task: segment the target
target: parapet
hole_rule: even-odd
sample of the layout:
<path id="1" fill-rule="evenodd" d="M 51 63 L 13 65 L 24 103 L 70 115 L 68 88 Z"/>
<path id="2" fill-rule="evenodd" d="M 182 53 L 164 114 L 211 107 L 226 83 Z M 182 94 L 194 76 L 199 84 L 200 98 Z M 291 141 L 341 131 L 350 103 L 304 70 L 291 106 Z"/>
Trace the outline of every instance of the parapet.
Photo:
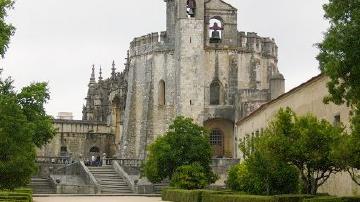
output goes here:
<path id="1" fill-rule="evenodd" d="M 276 44 L 274 39 L 272 39 L 258 36 L 257 33 L 253 32 L 247 32 L 249 33 L 242 32 L 238 32 L 237 39 L 237 46 L 242 49 L 244 50 L 258 52 L 256 53 L 261 53 L 267 56 L 277 57 L 278 48 Z"/>
<path id="2" fill-rule="evenodd" d="M 166 31 L 165 31 L 158 33 L 159 32 L 154 32 L 143 36 L 134 38 L 132 42 L 130 44 L 130 52 L 129 50 L 130 57 L 132 56 L 144 54 L 157 50 L 165 49 L 164 47 L 167 42 L 167 36 Z"/>

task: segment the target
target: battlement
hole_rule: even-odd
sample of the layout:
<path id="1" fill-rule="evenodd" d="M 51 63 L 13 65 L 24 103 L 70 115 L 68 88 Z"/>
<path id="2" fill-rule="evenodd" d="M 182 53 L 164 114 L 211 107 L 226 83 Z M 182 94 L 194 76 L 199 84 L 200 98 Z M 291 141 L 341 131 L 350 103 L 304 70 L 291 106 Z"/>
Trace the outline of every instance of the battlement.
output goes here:
<path id="1" fill-rule="evenodd" d="M 271 39 L 267 37 L 261 37 L 256 34 L 258 33 L 252 32 L 246 32 L 248 33 L 242 32 L 238 32 L 237 40 L 237 44 L 240 48 L 251 51 L 255 51 L 255 52 L 264 54 L 266 56 L 278 57 L 278 48 L 276 44 L 274 39 Z"/>
<path id="2" fill-rule="evenodd" d="M 129 52 L 130 56 L 133 56 L 147 53 L 158 49 L 164 46 L 164 45 L 167 41 L 167 35 L 166 31 L 165 31 L 158 33 L 159 32 L 154 32 L 143 36 L 134 38 L 132 42 L 130 44 L 130 50 Z"/>
<path id="3" fill-rule="evenodd" d="M 269 94 L 268 90 L 249 89 L 242 89 L 240 90 L 239 91 L 240 99 L 243 101 L 263 100 L 268 100 Z"/>

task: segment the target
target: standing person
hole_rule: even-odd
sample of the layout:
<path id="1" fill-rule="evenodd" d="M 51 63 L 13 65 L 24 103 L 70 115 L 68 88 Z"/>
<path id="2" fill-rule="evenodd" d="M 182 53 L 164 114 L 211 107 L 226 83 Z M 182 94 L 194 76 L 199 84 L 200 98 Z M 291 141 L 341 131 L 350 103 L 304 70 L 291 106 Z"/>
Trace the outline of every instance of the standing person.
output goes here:
<path id="1" fill-rule="evenodd" d="M 96 161 L 94 154 L 93 156 L 92 154 L 91 159 L 90 165 L 93 166 L 95 165 L 95 161 Z"/>
<path id="2" fill-rule="evenodd" d="M 100 166 L 100 156 L 97 156 L 96 161 L 96 166 Z"/>

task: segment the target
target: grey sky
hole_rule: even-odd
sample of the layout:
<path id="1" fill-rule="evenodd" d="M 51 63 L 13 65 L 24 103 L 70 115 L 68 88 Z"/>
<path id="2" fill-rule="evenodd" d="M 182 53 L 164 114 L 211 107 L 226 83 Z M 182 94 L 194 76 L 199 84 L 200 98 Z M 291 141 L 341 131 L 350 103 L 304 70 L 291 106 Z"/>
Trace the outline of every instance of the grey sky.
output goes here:
<path id="1" fill-rule="evenodd" d="M 124 59 L 131 40 L 135 37 L 147 34 L 147 33 L 165 30 L 165 3 L 161 0 L 133 0 L 129 1 L 121 0 L 17 0 L 14 10 L 10 12 L 9 21 L 16 26 L 17 30 L 4 60 L 0 60 L 0 65 L 5 71 L 5 75 L 11 75 L 15 80 L 15 86 L 19 88 L 33 81 L 48 81 L 51 89 L 51 100 L 47 107 L 48 113 L 55 116 L 59 112 L 64 111 L 73 112 L 76 118 L 81 118 L 82 105 L 87 92 L 87 86 L 91 70 L 91 65 L 102 66 L 105 78 L 110 74 L 110 64 L 114 58 L 118 69 L 123 69 Z M 256 32 L 261 36 L 275 38 L 279 48 L 279 68 L 286 78 L 287 91 L 319 73 L 316 59 L 317 49 L 312 45 L 321 41 L 323 32 L 327 29 L 328 23 L 324 20 L 322 6 L 328 0 L 224 0 L 238 8 L 238 30 Z"/>

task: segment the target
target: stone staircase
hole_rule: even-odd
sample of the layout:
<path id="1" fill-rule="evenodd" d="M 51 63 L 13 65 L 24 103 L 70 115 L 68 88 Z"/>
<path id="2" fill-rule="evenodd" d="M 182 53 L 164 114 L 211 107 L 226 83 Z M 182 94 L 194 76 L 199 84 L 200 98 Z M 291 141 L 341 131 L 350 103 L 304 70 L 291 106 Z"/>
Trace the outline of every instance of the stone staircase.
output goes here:
<path id="1" fill-rule="evenodd" d="M 40 178 L 36 177 L 32 177 L 34 178 L 31 178 L 31 182 L 28 187 L 32 189 L 34 194 L 56 194 L 56 191 L 52 185 L 52 184 L 49 179 Z"/>
<path id="2" fill-rule="evenodd" d="M 112 166 L 103 166 L 101 167 L 88 167 L 90 171 L 96 179 L 99 184 L 100 184 L 101 188 L 101 193 L 104 194 L 128 194 L 133 193 L 132 191 L 122 177 L 117 174 Z"/>

